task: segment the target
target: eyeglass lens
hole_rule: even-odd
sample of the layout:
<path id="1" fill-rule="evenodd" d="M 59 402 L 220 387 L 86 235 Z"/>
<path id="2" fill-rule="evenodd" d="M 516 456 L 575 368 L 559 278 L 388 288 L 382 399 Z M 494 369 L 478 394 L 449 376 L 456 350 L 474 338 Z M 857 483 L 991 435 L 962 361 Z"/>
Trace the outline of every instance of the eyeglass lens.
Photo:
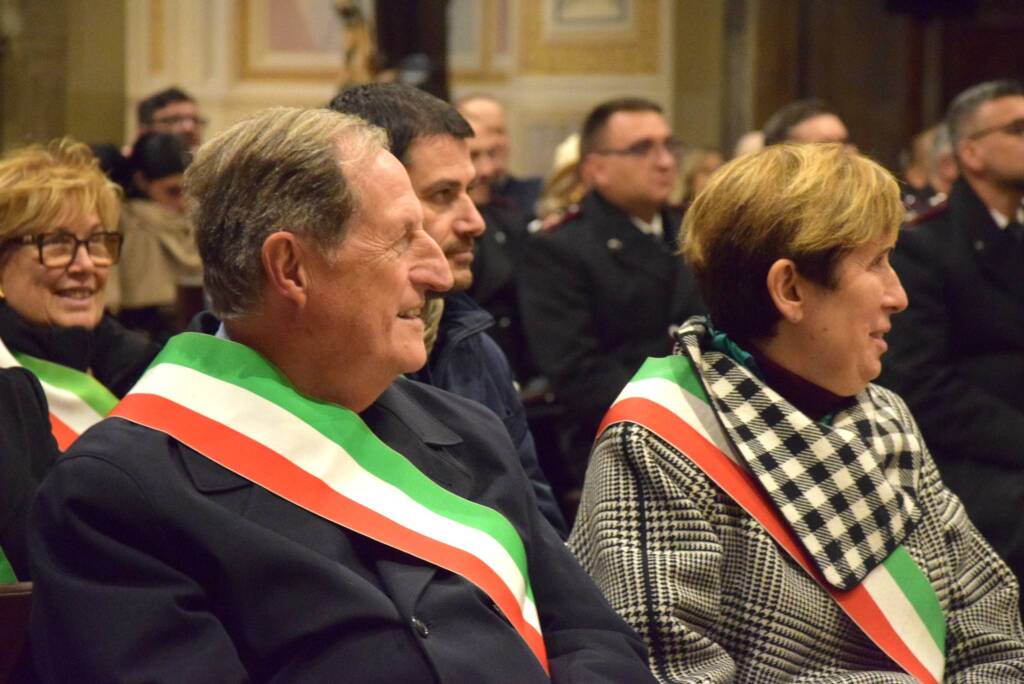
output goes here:
<path id="1" fill-rule="evenodd" d="M 43 236 L 39 244 L 41 262 L 46 266 L 55 267 L 64 266 L 72 262 L 79 246 L 84 244 L 90 257 L 95 264 L 100 266 L 111 265 L 117 261 L 122 238 L 118 233 L 100 232 L 92 235 L 84 240 L 80 240 L 74 236 L 66 233 L 60 233 Z"/>

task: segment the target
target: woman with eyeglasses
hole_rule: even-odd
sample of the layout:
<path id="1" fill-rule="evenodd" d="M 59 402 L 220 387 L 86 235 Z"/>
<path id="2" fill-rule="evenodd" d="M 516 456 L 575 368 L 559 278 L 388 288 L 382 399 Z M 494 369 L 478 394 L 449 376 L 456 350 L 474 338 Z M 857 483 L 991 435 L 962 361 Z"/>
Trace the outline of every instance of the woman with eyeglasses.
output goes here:
<path id="1" fill-rule="evenodd" d="M 192 226 L 184 212 L 183 178 L 189 155 L 177 134 L 151 132 L 141 136 L 134 145 L 128 162 L 131 181 L 126 192 L 127 198 L 122 207 L 120 226 L 124 241 L 119 269 L 120 302 L 119 321 L 130 329 L 146 333 L 152 339 L 161 343 L 183 329 L 189 318 L 201 308 L 201 263 L 194 240 Z M 199 300 L 200 306 L 188 306 L 186 302 Z"/>
<path id="2" fill-rule="evenodd" d="M 105 177 L 87 146 L 64 138 L 45 147 L 35 146 L 15 151 L 0 161 L 0 424 L 0 583 L 30 579 L 25 538 L 26 515 L 35 490 L 56 458 L 77 435 L 102 418 L 138 378 L 159 349 L 140 336 L 128 332 L 104 312 L 106 286 L 111 269 L 120 255 L 121 235 L 117 232 L 119 189 Z"/>
<path id="3" fill-rule="evenodd" d="M 119 212 L 119 189 L 104 176 L 88 147 L 66 138 L 45 146 L 33 146 L 12 152 L 0 164 L 0 367 L 24 366 L 40 379 L 47 399 L 53 433 L 62 451 L 83 431 L 102 418 L 131 387 L 160 348 L 139 335 L 127 331 L 105 312 L 106 288 L 111 270 L 120 257 L 122 237 L 116 230 Z"/>
<path id="4" fill-rule="evenodd" d="M 840 144 L 780 144 L 732 161 L 717 171 L 686 213 L 681 251 L 699 282 L 710 316 L 690 318 L 676 331 L 673 355 L 647 360 L 610 408 L 592 453 L 578 517 L 569 544 L 615 608 L 648 642 L 652 670 L 659 682 L 979 683 L 1024 681 L 1024 641 L 1013 574 L 968 519 L 961 502 L 947 489 L 903 399 L 872 382 L 880 374 L 892 317 L 907 307 L 907 297 L 888 260 L 904 214 L 896 181 L 883 167 Z"/>

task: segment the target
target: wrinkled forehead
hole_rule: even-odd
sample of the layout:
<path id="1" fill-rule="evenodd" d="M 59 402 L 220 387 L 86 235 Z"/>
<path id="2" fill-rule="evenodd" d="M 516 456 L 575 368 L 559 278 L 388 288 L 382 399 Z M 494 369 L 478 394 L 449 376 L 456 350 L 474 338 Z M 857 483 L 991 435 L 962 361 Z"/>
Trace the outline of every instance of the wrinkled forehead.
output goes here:
<path id="1" fill-rule="evenodd" d="M 617 148 L 625 147 L 636 142 L 644 140 L 651 140 L 662 141 L 672 137 L 672 130 L 661 113 L 653 111 L 620 111 L 611 115 L 607 121 L 598 139 L 606 146 Z"/>
<path id="2" fill-rule="evenodd" d="M 1024 118 L 1024 96 L 1013 95 L 998 98 L 985 102 L 975 110 L 970 132 L 976 129 L 982 129 L 992 126 L 997 126 L 1007 124 L 1017 119 Z"/>
<path id="3" fill-rule="evenodd" d="M 160 123 L 160 119 L 176 116 L 195 116 L 198 112 L 198 106 L 194 101 L 184 100 L 180 100 L 166 105 L 155 111 L 153 117 L 154 123 Z"/>

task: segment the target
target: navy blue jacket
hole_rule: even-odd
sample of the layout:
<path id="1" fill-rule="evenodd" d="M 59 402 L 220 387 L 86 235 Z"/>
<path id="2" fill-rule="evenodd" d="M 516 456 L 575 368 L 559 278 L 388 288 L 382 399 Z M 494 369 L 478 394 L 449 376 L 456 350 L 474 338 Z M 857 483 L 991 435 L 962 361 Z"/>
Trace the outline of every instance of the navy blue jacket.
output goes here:
<path id="1" fill-rule="evenodd" d="M 445 306 L 435 344 L 425 367 L 409 377 L 424 383 L 479 402 L 497 414 L 504 424 L 518 452 L 520 461 L 531 483 L 541 512 L 563 538 L 567 535 L 567 527 L 548 482 L 540 467 L 533 438 L 527 423 L 525 411 L 514 385 L 509 363 L 498 345 L 486 332 L 494 323 L 494 319 L 466 294 L 458 293 L 445 298 Z"/>
<path id="2" fill-rule="evenodd" d="M 484 593 L 459 576 L 318 517 L 227 470 L 171 437 L 118 418 L 107 419 L 85 433 L 51 470 L 33 506 L 29 537 L 33 572 L 32 639 L 38 670 L 46 682 L 365 682 L 440 683 L 651 682 L 642 642 L 611 608 L 550 526 L 541 517 L 505 431 L 490 411 L 472 401 L 400 377 L 361 417 L 375 434 L 435 482 L 462 497 L 499 510 L 522 537 L 551 670 L 550 681 L 529 648 Z"/>

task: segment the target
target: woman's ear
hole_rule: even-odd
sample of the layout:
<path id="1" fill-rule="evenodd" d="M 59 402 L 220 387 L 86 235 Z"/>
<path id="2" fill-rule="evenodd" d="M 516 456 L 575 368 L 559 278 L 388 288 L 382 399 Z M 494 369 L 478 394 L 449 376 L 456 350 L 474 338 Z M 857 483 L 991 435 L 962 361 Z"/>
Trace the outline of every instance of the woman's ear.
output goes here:
<path id="1" fill-rule="evenodd" d="M 311 255 L 304 248 L 295 234 L 284 231 L 278 231 L 266 237 L 261 250 L 261 258 L 269 289 L 280 297 L 300 307 L 304 306 L 309 294 L 310 275 L 306 261 Z"/>
<path id="2" fill-rule="evenodd" d="M 778 259 L 770 266 L 766 279 L 766 286 L 770 297 L 783 319 L 791 323 L 797 323 L 804 317 L 806 302 L 804 289 L 806 282 L 799 274 L 793 261 L 789 259 Z"/>

